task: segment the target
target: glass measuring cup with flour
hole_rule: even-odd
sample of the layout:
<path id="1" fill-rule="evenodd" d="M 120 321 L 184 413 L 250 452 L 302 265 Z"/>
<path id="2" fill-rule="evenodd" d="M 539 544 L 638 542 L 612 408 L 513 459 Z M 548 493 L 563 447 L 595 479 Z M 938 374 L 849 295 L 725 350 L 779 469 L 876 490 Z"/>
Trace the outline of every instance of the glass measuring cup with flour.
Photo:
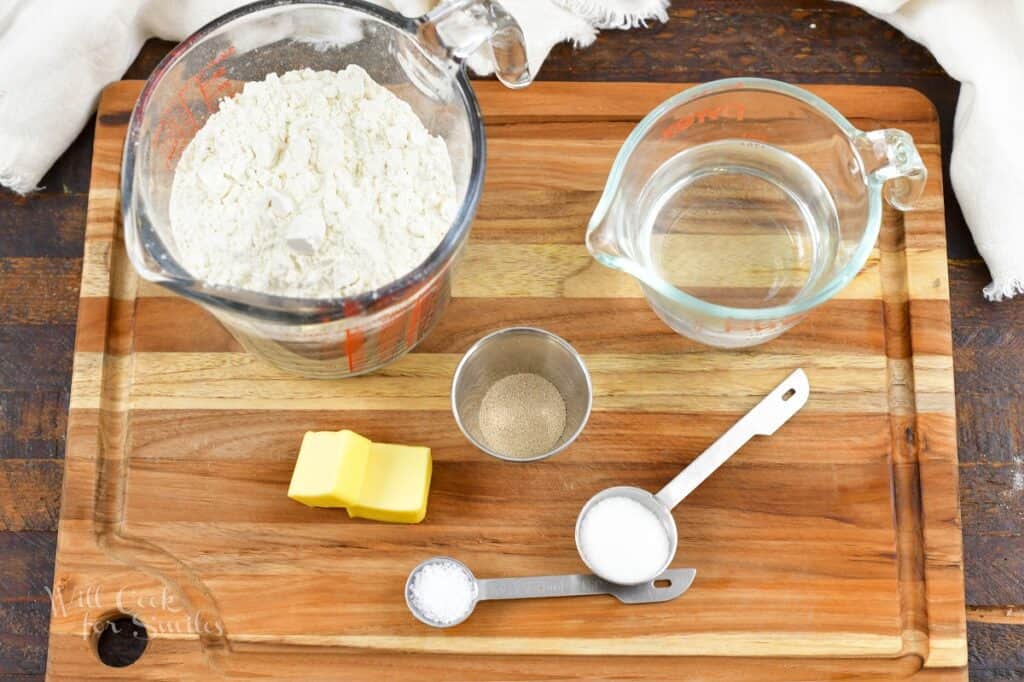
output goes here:
<path id="1" fill-rule="evenodd" d="M 272 0 L 248 5 L 211 22 L 174 49 L 156 69 L 141 94 L 130 121 L 122 169 L 122 208 L 127 254 L 140 275 L 196 302 L 215 315 L 246 349 L 289 371 L 313 377 L 342 377 L 369 372 L 405 354 L 431 330 L 449 298 L 452 268 L 466 240 L 481 192 L 485 161 L 484 131 L 477 103 L 463 68 L 464 59 L 482 49 L 493 55 L 497 76 L 511 88 L 531 82 L 522 34 L 514 19 L 492 0 L 447 0 L 425 16 L 414 20 L 356 0 L 310 0 L 286 3 Z M 380 134 L 408 147 L 413 136 L 426 140 L 446 159 L 435 158 L 364 154 L 359 172 L 372 167 L 377 197 L 389 197 L 388 173 L 395 164 L 441 170 L 452 177 L 442 192 L 446 208 L 434 242 L 399 266 L 387 260 L 404 245 L 400 242 L 367 251 L 353 238 L 346 252 L 324 252 L 333 226 L 323 216 L 338 214 L 343 243 L 365 222 L 377 229 L 380 206 L 363 200 L 362 186 L 346 177 L 328 193 L 321 191 L 327 177 L 348 162 L 337 153 L 337 131 L 318 120 L 288 131 L 277 144 L 255 140 L 226 165 L 194 164 L 194 187 L 235 203 L 187 235 L 173 228 L 171 205 L 200 220 L 210 215 L 208 207 L 172 201 L 179 168 L 190 165 L 192 147 L 214 115 L 222 115 L 224 98 L 239 95 L 228 108 L 237 110 L 247 87 L 262 82 L 293 94 L 306 85 L 303 103 L 324 107 L 323 100 L 337 101 L 336 92 L 359 89 L 352 97 L 363 114 L 353 127 L 377 125 Z M 239 265 L 234 251 L 256 241 L 251 228 L 255 222 L 277 235 L 239 277 L 212 277 L 186 255 L 187 248 L 224 270 Z M 257 170 L 271 180 L 290 171 L 285 166 L 298 158 L 320 175 L 287 175 L 288 186 L 268 186 L 257 202 L 239 201 L 232 182 L 248 181 Z M 433 195 L 427 192 L 390 202 L 409 218 L 388 223 L 415 239 L 425 228 L 416 221 Z M 311 254 L 323 256 L 317 266 L 334 274 L 326 279 L 335 289 L 305 288 Z M 189 243 L 230 220 L 237 222 L 234 241 Z M 225 124 L 201 141 L 207 152 L 228 143 L 239 127 Z M 348 274 L 366 275 L 367 258 L 351 254 L 370 253 L 380 269 L 360 287 L 349 287 Z M 375 113 L 412 116 L 416 126 L 380 125 Z M 343 72 L 354 77 L 308 83 L 312 73 Z M 347 144 L 359 151 L 366 135 L 352 134 Z M 363 93 L 364 82 L 392 99 Z M 311 149 L 318 135 L 333 143 Z M 321 198 L 322 204 L 307 212 L 305 202 Z M 266 114 L 259 101 L 250 110 Z"/>
<path id="2" fill-rule="evenodd" d="M 928 175 L 909 133 L 894 129 L 861 132 L 825 101 L 804 89 L 765 79 L 743 78 L 713 82 L 686 90 L 660 105 L 640 122 L 621 149 L 587 231 L 586 244 L 597 261 L 637 278 L 654 312 L 675 331 L 709 345 L 728 348 L 750 346 L 773 339 L 797 323 L 808 311 L 832 298 L 860 272 L 875 245 L 881 222 L 883 196 L 896 209 L 909 210 L 922 193 Z"/>
<path id="3" fill-rule="evenodd" d="M 625 585 L 637 585 L 651 580 L 667 569 L 676 553 L 679 534 L 671 511 L 754 436 L 770 436 L 802 408 L 809 397 L 809 382 L 803 370 L 796 370 L 773 390 L 656 494 L 631 486 L 616 486 L 597 493 L 583 507 L 577 519 L 575 534 L 577 548 L 583 561 L 591 571 L 609 582 Z"/>

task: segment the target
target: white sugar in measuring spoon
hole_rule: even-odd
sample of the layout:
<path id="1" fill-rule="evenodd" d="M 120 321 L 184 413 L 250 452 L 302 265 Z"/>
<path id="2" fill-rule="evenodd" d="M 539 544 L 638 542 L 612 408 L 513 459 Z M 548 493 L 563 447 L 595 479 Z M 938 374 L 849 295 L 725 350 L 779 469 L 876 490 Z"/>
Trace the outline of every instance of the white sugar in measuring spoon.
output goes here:
<path id="1" fill-rule="evenodd" d="M 591 571 L 608 581 L 626 585 L 646 583 L 662 573 L 671 562 L 676 552 L 678 541 L 677 529 L 671 511 L 744 445 L 756 435 L 770 436 L 804 406 L 809 396 L 809 382 L 803 370 L 798 368 L 655 495 L 637 487 L 627 486 L 612 487 L 596 494 L 585 504 L 577 519 L 575 537 L 580 556 Z M 644 532 L 649 538 L 654 521 L 646 515 L 654 516 L 664 531 L 665 538 L 655 537 L 648 542 L 643 539 Z M 627 518 L 637 521 L 638 528 L 632 533 L 629 525 L 621 522 Z M 618 556 L 614 566 L 604 558 Z M 634 565 L 627 566 L 622 560 L 627 557 Z M 589 520 L 587 515 L 596 510 Z"/>

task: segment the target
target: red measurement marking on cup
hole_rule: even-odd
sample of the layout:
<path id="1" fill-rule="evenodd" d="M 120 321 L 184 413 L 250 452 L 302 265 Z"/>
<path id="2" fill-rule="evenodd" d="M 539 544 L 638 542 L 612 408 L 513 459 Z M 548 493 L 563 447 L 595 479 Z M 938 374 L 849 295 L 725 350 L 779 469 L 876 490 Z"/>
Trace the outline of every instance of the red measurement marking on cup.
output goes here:
<path id="1" fill-rule="evenodd" d="M 743 121 L 745 117 L 745 108 L 743 104 L 737 103 L 713 107 L 691 113 L 674 121 L 663 130 L 659 136 L 663 139 L 671 139 L 681 134 L 693 126 L 723 119 L 738 121 Z"/>
<path id="2" fill-rule="evenodd" d="M 345 351 L 349 372 L 355 372 L 355 366 L 353 354 L 353 344 L 352 333 L 350 330 L 346 330 L 345 335 Z"/>
<path id="3" fill-rule="evenodd" d="M 174 161 L 201 126 L 193 109 L 194 105 L 205 109 L 205 114 L 217 111 L 220 96 L 231 93 L 237 89 L 237 85 L 226 77 L 226 69 L 222 64 L 238 51 L 233 45 L 220 52 L 177 89 L 170 104 L 161 111 L 154 132 L 151 137 L 151 153 L 162 155 L 167 169 L 171 168 Z"/>
<path id="4" fill-rule="evenodd" d="M 422 294 L 415 303 L 411 312 L 407 319 L 406 338 L 406 347 L 411 348 L 416 342 L 419 331 L 423 305 L 428 294 Z"/>
<path id="5" fill-rule="evenodd" d="M 350 329 L 345 331 L 344 349 L 348 364 L 349 372 L 360 371 L 366 367 L 366 333 L 357 329 Z M 351 301 L 346 301 L 343 305 L 345 318 L 352 319 L 364 312 L 361 306 Z"/>
<path id="6" fill-rule="evenodd" d="M 202 68 L 193 78 L 208 111 L 212 113 L 217 109 L 219 96 L 233 89 L 233 83 L 225 77 L 227 69 L 220 65 L 236 53 L 236 49 L 233 45 L 222 51 Z M 213 86 L 212 91 L 208 90 L 208 86 Z"/>
<path id="7" fill-rule="evenodd" d="M 390 357 L 398 353 L 402 347 L 406 321 L 404 315 L 398 315 L 384 324 L 377 334 L 377 346 L 380 357 Z"/>
<path id="8" fill-rule="evenodd" d="M 191 106 L 185 98 L 185 94 L 183 90 L 179 90 L 177 93 L 177 98 L 180 103 L 182 111 L 186 114 L 193 133 L 197 132 L 201 127 L 193 114 Z"/>

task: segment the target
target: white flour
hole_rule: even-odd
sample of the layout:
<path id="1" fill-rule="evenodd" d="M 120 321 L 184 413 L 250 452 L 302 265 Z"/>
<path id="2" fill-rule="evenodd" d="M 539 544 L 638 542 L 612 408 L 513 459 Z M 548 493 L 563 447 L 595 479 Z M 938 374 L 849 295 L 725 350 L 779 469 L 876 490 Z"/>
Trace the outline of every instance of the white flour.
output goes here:
<path id="1" fill-rule="evenodd" d="M 600 576 L 612 581 L 625 584 L 631 584 L 654 578 L 669 558 L 671 549 L 669 537 L 662 523 L 654 513 L 639 502 L 624 496 L 612 496 L 598 502 L 583 517 L 580 536 L 582 552 L 588 563 Z"/>
<path id="2" fill-rule="evenodd" d="M 372 80 L 363 69 L 351 65 L 341 72 L 301 70 L 246 84 L 242 92 L 222 103 L 184 151 L 175 173 L 170 200 L 170 220 L 180 262 L 194 277 L 210 283 L 287 296 L 325 298 L 352 295 L 376 289 L 412 271 L 432 252 L 446 234 L 457 208 L 452 166 L 443 139 L 430 135 L 408 104 Z"/>

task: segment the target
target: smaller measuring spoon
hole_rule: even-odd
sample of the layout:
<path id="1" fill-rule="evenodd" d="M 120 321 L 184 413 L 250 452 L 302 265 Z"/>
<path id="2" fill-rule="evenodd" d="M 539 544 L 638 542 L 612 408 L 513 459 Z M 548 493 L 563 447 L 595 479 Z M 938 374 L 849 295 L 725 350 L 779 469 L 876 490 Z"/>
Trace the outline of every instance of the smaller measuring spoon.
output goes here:
<path id="1" fill-rule="evenodd" d="M 578 551 L 585 564 L 596 574 L 609 581 L 625 585 L 645 584 L 655 576 L 665 571 L 675 556 L 678 543 L 678 531 L 671 511 L 734 454 L 756 435 L 770 436 L 804 406 L 809 396 L 809 382 L 803 370 L 799 369 L 791 374 L 655 495 L 643 489 L 631 486 L 619 486 L 606 489 L 596 494 L 584 505 L 577 519 L 575 537 Z M 611 498 L 624 498 L 640 504 L 656 517 L 664 529 L 668 542 L 667 556 L 661 566 L 639 581 L 615 580 L 588 558 L 582 538 L 586 515 L 598 504 Z"/>
<path id="2" fill-rule="evenodd" d="M 442 628 L 452 627 L 466 621 L 480 601 L 495 600 L 564 597 L 596 595 L 610 595 L 627 604 L 640 604 L 665 602 L 679 597 L 691 586 L 696 574 L 696 569 L 674 569 L 666 571 L 649 581 L 636 585 L 626 586 L 609 582 L 593 575 L 581 574 L 486 579 L 477 579 L 466 565 L 455 559 L 443 555 L 424 560 L 411 571 L 405 586 L 405 599 L 410 612 L 420 621 L 433 627 Z M 414 595 L 416 576 L 429 565 L 455 565 L 464 572 L 472 591 L 472 597 L 463 613 L 453 620 L 441 621 L 428 615 Z"/>

